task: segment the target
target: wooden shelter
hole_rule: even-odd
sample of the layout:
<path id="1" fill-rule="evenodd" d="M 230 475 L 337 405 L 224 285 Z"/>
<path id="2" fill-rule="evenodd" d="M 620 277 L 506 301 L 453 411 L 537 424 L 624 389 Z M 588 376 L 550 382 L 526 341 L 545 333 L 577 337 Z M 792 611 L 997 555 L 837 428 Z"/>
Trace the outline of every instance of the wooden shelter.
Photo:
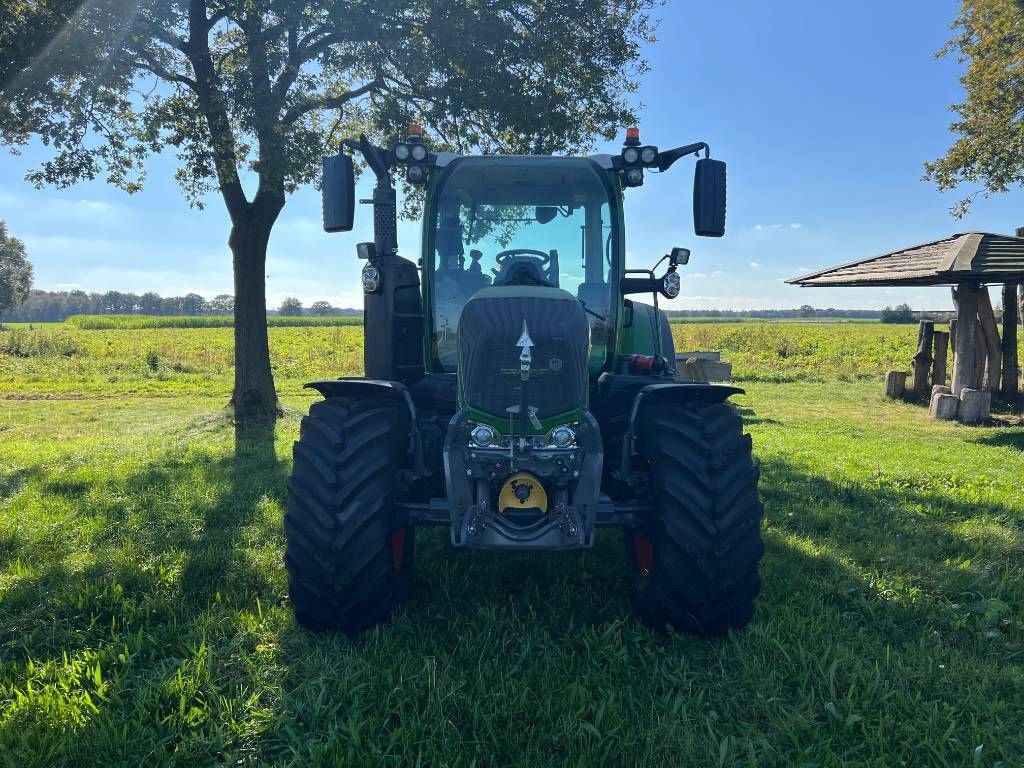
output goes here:
<path id="1" fill-rule="evenodd" d="M 1017 398 L 1020 373 L 1018 365 L 1017 323 L 1024 310 L 1024 294 L 1018 295 L 1024 279 L 1024 227 L 1013 237 L 992 233 L 973 232 L 956 234 L 949 237 L 824 270 L 789 280 L 788 284 L 816 287 L 951 286 L 957 314 L 950 326 L 953 348 L 952 394 L 960 397 L 964 390 L 985 390 L 1012 399 Z M 914 361 L 916 392 L 921 390 L 920 369 L 931 356 L 933 327 L 927 331 L 922 326 L 922 337 Z M 988 290 L 991 284 L 1003 284 L 1003 328 L 1000 336 Z"/>

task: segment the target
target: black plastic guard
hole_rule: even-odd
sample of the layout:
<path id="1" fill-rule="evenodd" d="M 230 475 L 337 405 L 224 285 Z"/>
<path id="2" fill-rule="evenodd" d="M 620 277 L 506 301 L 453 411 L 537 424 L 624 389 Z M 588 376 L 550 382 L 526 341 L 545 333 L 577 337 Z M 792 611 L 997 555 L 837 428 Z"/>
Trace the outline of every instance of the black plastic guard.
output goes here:
<path id="1" fill-rule="evenodd" d="M 734 394 L 745 394 L 745 390 L 736 386 L 694 382 L 666 382 L 647 385 L 639 389 L 633 400 L 629 415 L 628 427 L 623 440 L 620 472 L 623 477 L 628 477 L 632 467 L 632 459 L 635 454 L 635 443 L 638 414 L 642 405 L 655 401 L 668 401 L 673 403 L 699 401 L 712 404 L 723 402 Z"/>
<path id="2" fill-rule="evenodd" d="M 422 440 L 418 429 L 416 408 L 408 388 L 400 382 L 376 379 L 357 378 L 353 377 L 315 381 L 306 383 L 303 387 L 313 389 L 326 398 L 339 397 L 371 397 L 400 399 L 405 403 L 410 415 L 411 426 L 409 452 L 412 459 L 413 472 L 415 477 L 425 477 L 431 474 L 424 463 Z"/>

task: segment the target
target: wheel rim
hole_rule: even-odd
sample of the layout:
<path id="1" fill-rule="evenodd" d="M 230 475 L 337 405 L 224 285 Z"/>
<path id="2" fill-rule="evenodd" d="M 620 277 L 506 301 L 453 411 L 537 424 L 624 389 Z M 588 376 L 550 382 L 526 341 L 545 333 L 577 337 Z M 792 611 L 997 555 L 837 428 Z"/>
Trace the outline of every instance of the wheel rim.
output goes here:
<path id="1" fill-rule="evenodd" d="M 392 548 L 393 563 L 395 571 L 401 570 L 405 560 L 407 532 L 407 528 L 403 527 L 395 530 L 392 534 L 391 542 Z"/>
<path id="2" fill-rule="evenodd" d="M 654 555 L 653 546 L 648 536 L 643 531 L 635 530 L 633 533 L 633 547 L 636 565 L 641 576 L 648 576 L 651 572 L 653 565 Z"/>

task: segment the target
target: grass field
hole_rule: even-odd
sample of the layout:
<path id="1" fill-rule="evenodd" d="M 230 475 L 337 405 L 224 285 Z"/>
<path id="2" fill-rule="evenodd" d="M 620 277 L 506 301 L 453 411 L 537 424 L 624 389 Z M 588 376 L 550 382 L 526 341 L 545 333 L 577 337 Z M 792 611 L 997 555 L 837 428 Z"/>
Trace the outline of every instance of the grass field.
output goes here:
<path id="1" fill-rule="evenodd" d="M 287 413 L 274 431 L 236 431 L 221 410 L 230 379 L 230 337 L 227 330 L 86 331 L 63 328 L 0 333 L 0 766 L 168 765 L 833 766 L 1021 766 L 1024 760 L 1024 435 L 1021 429 L 972 428 L 928 421 L 920 407 L 882 400 L 877 373 L 909 359 L 917 330 L 886 325 L 746 324 L 673 326 L 680 348 L 722 348 L 748 383 L 738 401 L 755 441 L 766 508 L 764 593 L 748 630 L 721 642 L 651 635 L 630 616 L 620 536 L 604 530 L 594 551 L 572 555 L 493 555 L 451 550 L 442 529 L 418 535 L 415 595 L 392 624 L 357 639 L 311 635 L 295 627 L 287 604 L 281 523 L 291 443 L 312 395 L 300 389 L 304 377 L 358 372 L 361 356 L 359 328 L 272 328 L 273 359 Z"/>

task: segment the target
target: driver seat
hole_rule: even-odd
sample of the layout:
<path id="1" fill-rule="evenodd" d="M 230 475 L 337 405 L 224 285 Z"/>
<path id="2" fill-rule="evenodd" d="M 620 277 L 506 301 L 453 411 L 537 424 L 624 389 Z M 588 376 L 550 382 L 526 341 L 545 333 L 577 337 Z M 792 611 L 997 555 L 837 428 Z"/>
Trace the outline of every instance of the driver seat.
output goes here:
<path id="1" fill-rule="evenodd" d="M 511 260 L 497 273 L 492 283 L 496 286 L 527 285 L 549 287 L 557 287 L 548 278 L 539 259 L 532 257 L 519 257 Z"/>

